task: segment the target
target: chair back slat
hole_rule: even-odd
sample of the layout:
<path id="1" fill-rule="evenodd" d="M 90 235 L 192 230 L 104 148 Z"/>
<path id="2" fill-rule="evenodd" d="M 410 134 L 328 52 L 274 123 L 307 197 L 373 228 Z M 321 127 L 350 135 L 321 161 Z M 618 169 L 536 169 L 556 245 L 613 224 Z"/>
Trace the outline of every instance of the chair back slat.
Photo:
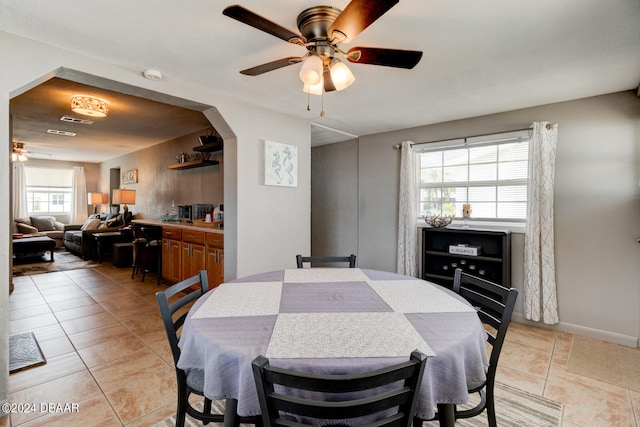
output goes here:
<path id="1" fill-rule="evenodd" d="M 265 427 L 280 425 L 290 427 L 305 425 L 312 425 L 310 419 L 321 420 L 338 420 L 351 419 L 353 425 L 369 425 L 362 422 L 358 424 L 358 418 L 377 414 L 380 418 L 372 423 L 369 427 L 396 426 L 410 427 L 415 411 L 417 398 L 427 358 L 424 354 L 414 350 L 409 361 L 372 371 L 357 374 L 333 375 L 308 373 L 271 366 L 265 357 L 259 356 L 253 362 L 252 366 Z M 300 417 L 297 421 L 283 420 L 283 413 Z"/>
<path id="2" fill-rule="evenodd" d="M 322 264 L 324 265 L 329 264 L 344 263 L 348 263 L 349 268 L 355 268 L 356 264 L 356 255 L 352 254 L 348 256 L 314 256 L 304 257 L 300 254 L 296 256 L 297 268 L 304 268 L 304 264 L 309 264 L 312 268 L 314 264 Z"/>

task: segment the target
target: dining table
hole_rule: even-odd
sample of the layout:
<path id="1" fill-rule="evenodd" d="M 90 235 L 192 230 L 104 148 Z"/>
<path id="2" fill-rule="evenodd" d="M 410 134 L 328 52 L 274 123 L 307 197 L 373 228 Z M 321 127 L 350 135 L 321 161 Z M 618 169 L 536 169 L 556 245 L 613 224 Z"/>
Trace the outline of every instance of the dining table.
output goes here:
<path id="1" fill-rule="evenodd" d="M 265 355 L 274 366 L 322 374 L 339 374 L 356 373 L 380 368 L 408 360 L 410 353 L 417 349 L 428 356 L 415 415 L 424 419 L 432 418 L 437 409 L 441 426 L 453 426 L 455 405 L 466 403 L 469 398 L 467 390 L 485 381 L 488 359 L 485 345 L 486 333 L 474 308 L 466 300 L 447 288 L 418 278 L 395 273 L 363 268 L 303 268 L 266 272 L 226 282 L 204 294 L 190 308 L 179 341 L 181 352 L 177 367 L 184 370 L 197 369 L 204 371 L 204 395 L 211 400 L 225 400 L 225 426 L 235 426 L 238 418 L 260 415 L 260 409 L 251 363 L 259 355 Z"/>

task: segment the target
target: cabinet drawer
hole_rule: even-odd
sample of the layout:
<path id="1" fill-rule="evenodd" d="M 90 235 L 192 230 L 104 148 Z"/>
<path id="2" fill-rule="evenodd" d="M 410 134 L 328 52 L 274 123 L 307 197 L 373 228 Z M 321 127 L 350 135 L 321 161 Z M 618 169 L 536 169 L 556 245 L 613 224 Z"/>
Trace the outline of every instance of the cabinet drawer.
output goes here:
<path id="1" fill-rule="evenodd" d="M 224 234 L 216 233 L 206 233 L 206 244 L 209 245 L 221 248 L 223 248 L 224 242 Z"/>
<path id="2" fill-rule="evenodd" d="M 163 238 L 175 240 L 180 240 L 182 235 L 182 230 L 177 228 L 171 228 L 163 227 L 162 232 Z"/>
<path id="3" fill-rule="evenodd" d="M 182 241 L 184 242 L 191 243 L 200 244 L 204 245 L 205 241 L 205 232 L 199 231 L 186 230 L 182 230 Z"/>

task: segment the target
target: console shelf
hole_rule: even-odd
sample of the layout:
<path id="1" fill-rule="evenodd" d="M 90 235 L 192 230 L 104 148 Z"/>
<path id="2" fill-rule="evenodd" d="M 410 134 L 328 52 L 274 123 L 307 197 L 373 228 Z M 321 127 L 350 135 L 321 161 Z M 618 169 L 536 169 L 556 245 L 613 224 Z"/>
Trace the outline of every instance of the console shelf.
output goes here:
<path id="1" fill-rule="evenodd" d="M 467 273 L 499 283 L 510 288 L 511 278 L 511 235 L 509 230 L 488 230 L 453 228 L 422 228 L 422 275 L 423 279 L 451 288 L 453 284 L 453 277 L 456 268 L 460 268 Z M 455 246 L 460 244 L 480 247 L 481 253 L 477 256 L 453 253 L 449 253 L 449 245 Z"/>

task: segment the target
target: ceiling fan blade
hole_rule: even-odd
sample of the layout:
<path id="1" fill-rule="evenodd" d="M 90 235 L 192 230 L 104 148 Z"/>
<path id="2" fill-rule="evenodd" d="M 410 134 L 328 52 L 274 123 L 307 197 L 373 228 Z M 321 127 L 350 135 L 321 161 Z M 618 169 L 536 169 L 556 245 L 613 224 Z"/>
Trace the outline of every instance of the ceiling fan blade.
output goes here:
<path id="1" fill-rule="evenodd" d="M 288 42 L 296 44 L 302 44 L 306 43 L 306 39 L 302 36 L 291 31 L 239 5 L 233 5 L 223 9 L 223 14 L 281 39 Z"/>
<path id="2" fill-rule="evenodd" d="M 348 50 L 346 57 L 349 62 L 402 68 L 411 69 L 417 65 L 421 58 L 423 53 L 419 51 L 392 49 L 364 47 L 355 47 Z"/>
<path id="3" fill-rule="evenodd" d="M 302 61 L 302 57 L 287 57 L 273 61 L 240 71 L 241 74 L 252 76 L 255 76 L 287 66 L 298 63 Z"/>
<path id="4" fill-rule="evenodd" d="M 347 43 L 353 39 L 371 24 L 388 11 L 392 7 L 400 1 L 398 0 L 352 0 L 332 24 L 328 30 L 328 36 L 338 42 Z"/>
<path id="5" fill-rule="evenodd" d="M 329 67 L 327 65 L 325 68 L 324 66 L 323 76 L 324 88 L 325 92 L 329 92 L 337 90 L 336 89 L 331 76 Z"/>

